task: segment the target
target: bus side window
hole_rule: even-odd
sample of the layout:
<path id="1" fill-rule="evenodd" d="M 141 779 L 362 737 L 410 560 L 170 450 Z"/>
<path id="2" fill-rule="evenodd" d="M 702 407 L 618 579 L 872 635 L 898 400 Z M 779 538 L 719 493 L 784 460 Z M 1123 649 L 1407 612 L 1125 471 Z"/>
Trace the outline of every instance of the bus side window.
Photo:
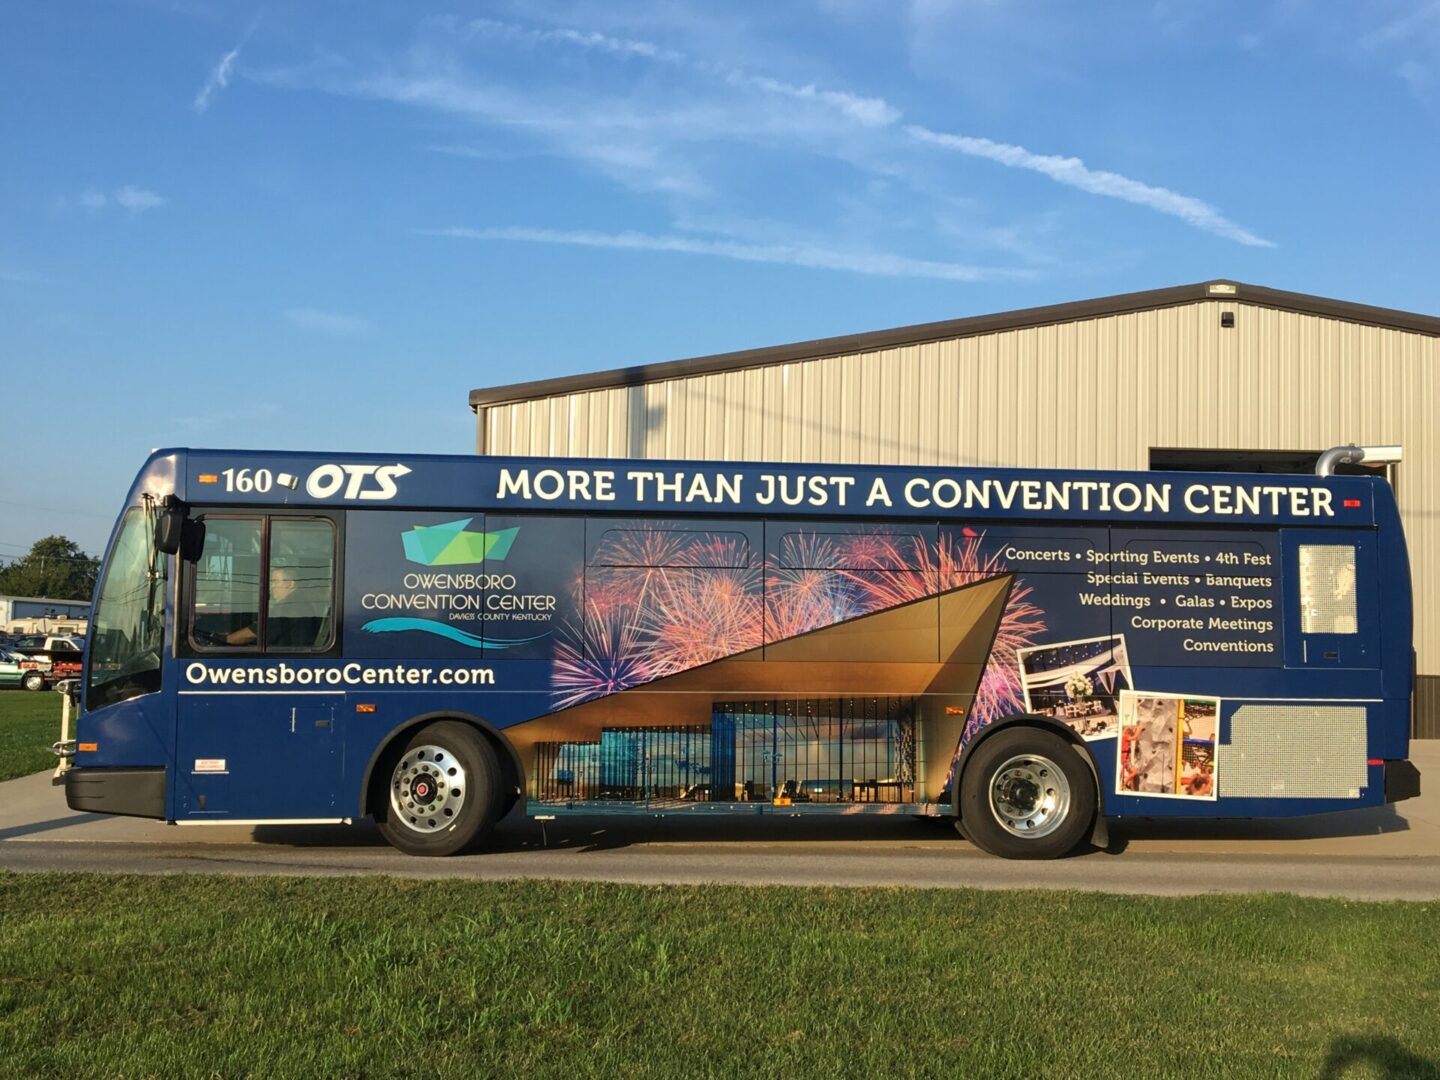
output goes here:
<path id="1" fill-rule="evenodd" d="M 289 519 L 276 517 L 271 520 L 270 553 L 265 640 L 267 651 L 324 651 L 333 643 L 334 625 L 335 531 L 332 521 L 317 519 Z"/>
<path id="2" fill-rule="evenodd" d="M 1350 545 L 1322 545 L 1302 544 L 1298 546 L 1301 606 L 1301 632 L 1307 634 L 1354 634 L 1358 632 L 1356 587 L 1356 548 Z"/>
<path id="3" fill-rule="evenodd" d="M 204 545 L 195 566 L 190 635 L 192 644 L 199 649 L 232 648 L 236 645 L 226 640 L 228 636 L 259 625 L 260 600 L 262 520 L 257 518 L 224 518 L 208 517 L 206 521 Z"/>

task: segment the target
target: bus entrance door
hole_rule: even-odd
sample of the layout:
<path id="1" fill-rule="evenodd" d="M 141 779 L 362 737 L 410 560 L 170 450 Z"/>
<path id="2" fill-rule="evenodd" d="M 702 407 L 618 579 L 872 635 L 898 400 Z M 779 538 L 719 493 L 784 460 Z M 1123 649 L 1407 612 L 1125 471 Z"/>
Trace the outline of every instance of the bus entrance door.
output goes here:
<path id="1" fill-rule="evenodd" d="M 337 810 L 343 762 L 337 725 L 344 694 L 184 694 L 179 708 L 176 772 L 180 780 L 177 820 L 335 819 L 346 815 Z"/>
<path id="2" fill-rule="evenodd" d="M 1349 668 L 1376 667 L 1379 661 L 1377 633 L 1378 612 L 1374 537 L 1358 532 L 1282 530 L 1282 557 L 1285 562 L 1285 662 L 1288 667 Z"/>

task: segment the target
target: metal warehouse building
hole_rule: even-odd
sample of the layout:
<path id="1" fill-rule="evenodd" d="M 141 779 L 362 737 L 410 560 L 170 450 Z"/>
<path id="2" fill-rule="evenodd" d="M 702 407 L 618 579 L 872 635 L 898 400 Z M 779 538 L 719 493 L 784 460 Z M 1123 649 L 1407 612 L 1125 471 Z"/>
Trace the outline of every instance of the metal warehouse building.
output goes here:
<path id="1" fill-rule="evenodd" d="M 1440 435 L 1433 420 L 1440 392 L 1440 318 L 1227 281 L 1212 282 L 472 391 L 481 454 L 1065 468 L 1309 471 L 1318 452 L 1340 444 L 1400 444 L 1405 461 L 1389 468 L 1406 526 L 1415 585 L 1418 670 L 1415 735 L 1440 738 Z"/>

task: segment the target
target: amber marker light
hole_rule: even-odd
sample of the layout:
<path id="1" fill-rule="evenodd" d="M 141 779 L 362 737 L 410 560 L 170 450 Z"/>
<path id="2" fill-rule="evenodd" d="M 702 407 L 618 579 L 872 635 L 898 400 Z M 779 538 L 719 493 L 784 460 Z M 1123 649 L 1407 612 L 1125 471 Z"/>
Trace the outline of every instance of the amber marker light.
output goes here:
<path id="1" fill-rule="evenodd" d="M 94 752 L 98 750 L 98 744 L 92 742 L 90 743 L 78 743 L 77 750 L 81 752 Z"/>
<path id="2" fill-rule="evenodd" d="M 356 712 L 359 714 L 371 714 L 376 713 L 377 709 L 376 704 L 363 703 L 356 703 Z"/>
<path id="3" fill-rule="evenodd" d="M 198 477 L 198 482 L 202 484 L 212 484 L 217 483 L 219 478 L 217 474 L 200 474 Z"/>

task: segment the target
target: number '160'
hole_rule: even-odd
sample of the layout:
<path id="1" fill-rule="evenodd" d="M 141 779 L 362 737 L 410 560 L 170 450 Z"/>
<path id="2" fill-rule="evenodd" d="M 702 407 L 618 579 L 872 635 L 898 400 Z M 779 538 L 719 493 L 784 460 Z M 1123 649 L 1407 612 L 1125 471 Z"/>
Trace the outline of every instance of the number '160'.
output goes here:
<path id="1" fill-rule="evenodd" d="M 223 469 L 226 490 L 244 493 L 255 492 L 264 493 L 270 491 L 273 483 L 272 472 L 264 468 L 253 470 L 248 468 L 236 469 Z"/>

